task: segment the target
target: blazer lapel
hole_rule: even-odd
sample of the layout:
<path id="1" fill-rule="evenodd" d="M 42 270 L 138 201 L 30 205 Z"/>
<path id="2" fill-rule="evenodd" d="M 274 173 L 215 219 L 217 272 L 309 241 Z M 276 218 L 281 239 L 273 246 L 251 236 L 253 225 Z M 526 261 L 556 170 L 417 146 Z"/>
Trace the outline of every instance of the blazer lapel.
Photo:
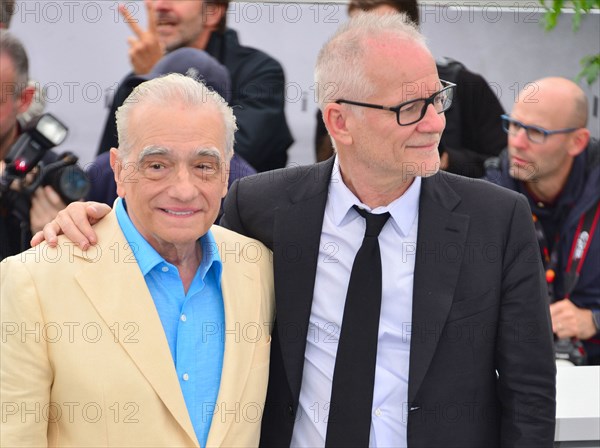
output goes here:
<path id="1" fill-rule="evenodd" d="M 274 241 L 278 243 L 273 247 L 275 292 L 276 296 L 277 329 L 288 380 L 294 399 L 298 399 L 301 383 L 301 374 L 303 367 L 307 332 L 312 302 L 322 225 L 334 158 L 313 166 L 304 173 L 303 177 L 288 188 L 289 203 L 281 206 L 275 213 L 274 232 Z"/>
<path id="2" fill-rule="evenodd" d="M 118 225 L 114 211 L 96 226 L 99 244 L 95 254 L 92 248 L 87 255 L 75 248 L 75 256 L 95 260 L 77 275 L 77 281 L 107 326 L 114 328 L 115 322 L 122 333 L 125 325 L 131 325 L 136 333 L 129 333 L 133 339 L 128 339 L 119 333 L 118 342 L 131 358 L 194 444 L 199 445 L 185 403 L 163 328 L 152 298 L 133 254 Z"/>
<path id="3" fill-rule="evenodd" d="M 207 442 L 207 446 L 221 446 L 226 435 L 232 423 L 239 415 L 236 406 L 240 404 L 243 392 L 246 385 L 245 379 L 249 376 L 253 361 L 255 344 L 244 340 L 244 330 L 260 323 L 260 308 L 255 301 L 248 297 L 253 294 L 257 294 L 259 290 L 259 271 L 253 263 L 238 263 L 239 257 L 243 256 L 237 241 L 228 242 L 221 239 L 218 232 L 213 225 L 213 234 L 219 248 L 223 265 L 221 284 L 224 304 L 225 318 L 225 346 L 221 380 L 217 401 L 217 407 L 209 433 Z M 231 411 L 236 409 L 236 416 L 221 414 L 221 411 Z"/>
<path id="4" fill-rule="evenodd" d="M 414 401 L 435 351 L 452 303 L 462 261 L 463 250 L 456 250 L 456 256 L 449 259 L 443 255 L 454 248 L 463 248 L 468 233 L 469 217 L 452 211 L 458 206 L 460 199 L 446 179 L 446 175 L 442 173 L 423 180 L 419 209 L 419 222 L 413 292 L 412 333 L 410 356 L 408 399 L 410 404 Z"/>

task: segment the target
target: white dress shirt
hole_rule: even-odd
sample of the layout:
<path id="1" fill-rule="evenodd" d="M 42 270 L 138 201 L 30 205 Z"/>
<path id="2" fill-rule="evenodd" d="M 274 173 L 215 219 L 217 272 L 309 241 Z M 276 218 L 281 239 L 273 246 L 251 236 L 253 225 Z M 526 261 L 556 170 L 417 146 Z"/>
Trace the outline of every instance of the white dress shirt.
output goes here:
<path id="1" fill-rule="evenodd" d="M 418 209 L 421 181 L 418 177 L 404 194 L 387 206 L 371 209 L 360 201 L 343 183 L 336 157 L 330 183 L 321 236 L 313 300 L 308 331 L 303 374 L 297 415 L 291 443 L 291 447 L 324 447 L 334 368 L 347 290 L 353 262 L 364 237 L 366 222 L 351 206 L 356 205 L 375 214 L 389 212 L 391 216 L 379 236 L 382 265 L 382 302 L 379 328 L 370 442 L 371 447 L 402 447 L 407 445 L 406 431 L 410 338 L 411 332 L 413 287 L 418 221 Z"/>

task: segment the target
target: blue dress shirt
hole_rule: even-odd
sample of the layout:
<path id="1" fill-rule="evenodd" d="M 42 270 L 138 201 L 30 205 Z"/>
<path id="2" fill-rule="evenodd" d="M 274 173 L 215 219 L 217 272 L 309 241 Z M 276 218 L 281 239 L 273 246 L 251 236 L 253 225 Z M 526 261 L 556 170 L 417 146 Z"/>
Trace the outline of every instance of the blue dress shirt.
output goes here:
<path id="1" fill-rule="evenodd" d="M 127 214 L 125 201 L 118 199 L 116 205 L 116 214 L 120 227 L 133 251 L 159 315 L 173 359 L 186 405 L 200 446 L 205 447 L 219 390 L 222 369 L 224 349 L 224 308 L 221 287 L 222 265 L 215 240 L 210 230 L 199 241 L 202 247 L 202 260 L 186 295 L 177 267 L 166 261 L 143 237 L 135 227 Z"/>

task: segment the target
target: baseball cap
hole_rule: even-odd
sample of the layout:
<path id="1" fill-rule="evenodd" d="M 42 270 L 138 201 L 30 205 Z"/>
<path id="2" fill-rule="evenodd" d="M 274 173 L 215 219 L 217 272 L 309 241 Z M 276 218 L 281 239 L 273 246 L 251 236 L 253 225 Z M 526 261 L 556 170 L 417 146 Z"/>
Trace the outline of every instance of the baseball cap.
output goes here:
<path id="1" fill-rule="evenodd" d="M 206 86 L 214 90 L 228 102 L 231 100 L 231 79 L 227 68 L 221 64 L 213 57 L 204 51 L 198 49 L 185 47 L 177 49 L 166 54 L 152 69 L 148 74 L 130 76 L 127 82 L 132 89 L 143 82 L 171 73 L 179 73 L 203 81 Z"/>

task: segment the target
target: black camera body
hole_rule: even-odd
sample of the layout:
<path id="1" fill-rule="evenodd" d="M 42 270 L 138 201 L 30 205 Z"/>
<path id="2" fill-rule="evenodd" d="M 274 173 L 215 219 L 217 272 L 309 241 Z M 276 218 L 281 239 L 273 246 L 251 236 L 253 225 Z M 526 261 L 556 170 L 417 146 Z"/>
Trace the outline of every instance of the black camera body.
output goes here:
<path id="1" fill-rule="evenodd" d="M 556 339 L 554 343 L 555 354 L 555 358 L 557 361 L 564 361 L 576 366 L 587 365 L 587 356 L 585 350 L 581 341 L 568 338 L 566 339 Z"/>
<path id="2" fill-rule="evenodd" d="M 34 180 L 19 191 L 29 198 L 40 185 L 50 185 L 60 196 L 64 203 L 69 203 L 81 199 L 88 193 L 90 186 L 89 181 L 84 171 L 76 165 L 78 158 L 73 154 L 69 152 L 63 154 L 55 161 L 45 165 L 42 160 L 49 150 L 63 142 L 67 135 L 68 129 L 57 119 L 52 115 L 48 113 L 42 115 L 31 122 L 24 130 L 22 134 L 13 145 L 5 160 L 6 167 L 0 180 L 0 199 L 4 202 L 4 197 L 15 180 L 23 181 L 34 168 L 38 168 L 38 173 Z"/>
<path id="3" fill-rule="evenodd" d="M 554 351 L 555 359 L 557 363 L 567 364 L 577 366 L 587 365 L 587 354 L 581 341 L 575 338 L 559 338 L 554 334 Z M 556 302 L 554 291 L 554 276 L 551 276 L 551 280 L 548 280 L 548 274 L 547 277 L 549 300 L 551 304 Z"/>

